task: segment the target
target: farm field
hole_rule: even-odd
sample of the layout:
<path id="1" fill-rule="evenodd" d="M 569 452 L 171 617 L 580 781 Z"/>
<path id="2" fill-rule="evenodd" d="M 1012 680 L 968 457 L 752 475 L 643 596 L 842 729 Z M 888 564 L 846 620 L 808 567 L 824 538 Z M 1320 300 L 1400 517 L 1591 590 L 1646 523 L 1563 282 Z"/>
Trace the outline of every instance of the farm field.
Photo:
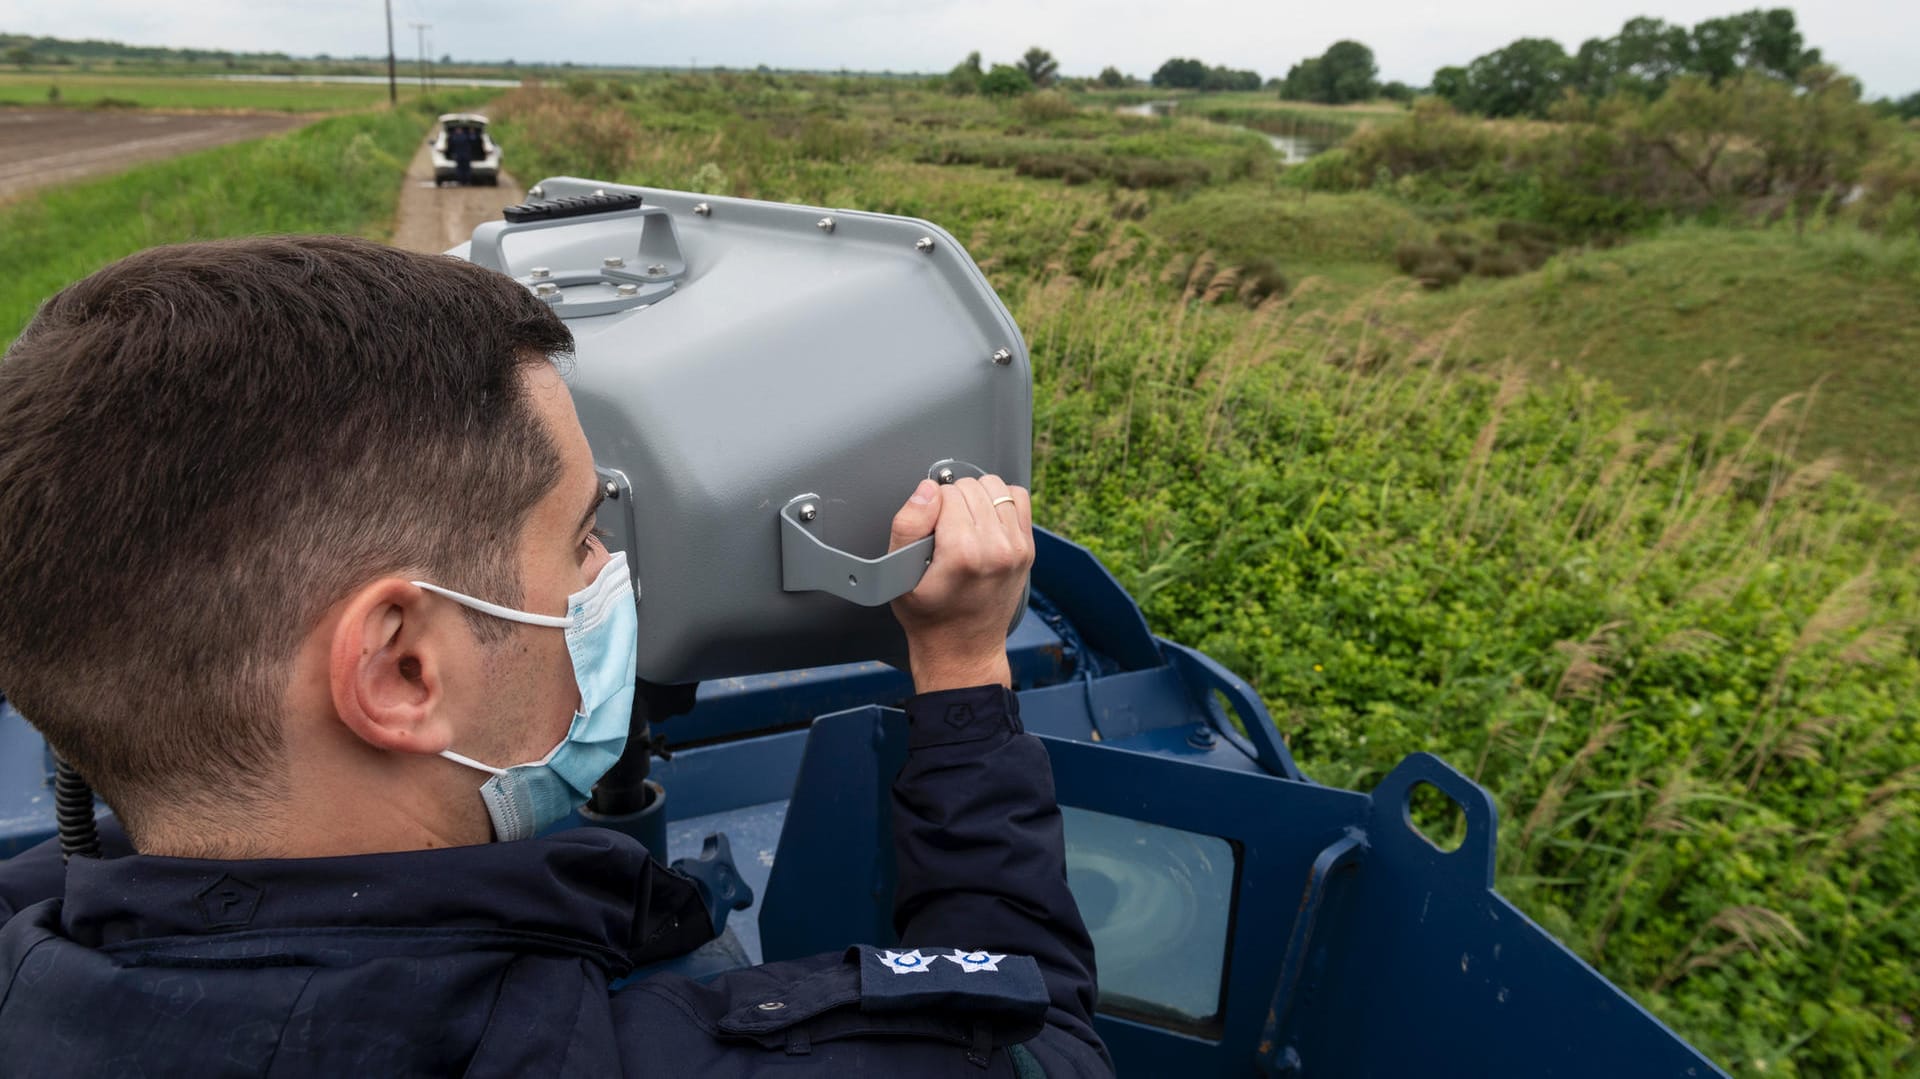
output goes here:
<path id="1" fill-rule="evenodd" d="M 119 170 L 136 163 L 284 131 L 305 121 L 292 115 L 224 114 L 173 114 L 134 110 L 89 110 L 24 108 L 0 110 L 0 145 L 6 152 L 0 163 L 0 203 L 33 188 L 72 181 L 82 177 Z"/>
<path id="2" fill-rule="evenodd" d="M 45 105 L 193 110 L 250 110 L 292 112 L 321 112 L 370 108 L 387 104 L 388 88 L 382 84 L 227 80 L 213 77 L 52 72 L 0 72 L 0 105 Z M 424 96 L 417 82 L 402 78 L 396 87 L 403 106 L 428 98 L 445 101 L 459 97 L 476 98 L 475 90 L 441 87 Z M 479 96 L 488 96 L 499 91 L 490 89 Z"/>

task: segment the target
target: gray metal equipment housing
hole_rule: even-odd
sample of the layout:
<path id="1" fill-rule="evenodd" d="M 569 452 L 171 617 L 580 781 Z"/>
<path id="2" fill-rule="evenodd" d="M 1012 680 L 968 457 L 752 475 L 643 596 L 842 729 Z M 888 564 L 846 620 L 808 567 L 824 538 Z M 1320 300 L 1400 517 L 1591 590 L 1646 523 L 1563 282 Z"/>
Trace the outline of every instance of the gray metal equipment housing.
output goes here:
<path id="1" fill-rule="evenodd" d="M 534 186 L 530 203 L 476 229 L 471 241 L 449 253 L 514 276 L 568 320 L 577 344 L 567 381 L 611 497 L 599 515 L 611 548 L 627 550 L 640 592 L 639 676 L 651 682 L 678 683 L 873 659 L 904 660 L 904 641 L 885 603 L 914 587 L 930 556 L 931 540 L 885 557 L 892 516 L 923 477 L 951 479 L 990 471 L 1019 486 L 1030 483 L 1032 398 L 1028 351 L 1008 311 L 960 244 L 936 225 L 894 216 L 739 200 L 557 177 Z"/>

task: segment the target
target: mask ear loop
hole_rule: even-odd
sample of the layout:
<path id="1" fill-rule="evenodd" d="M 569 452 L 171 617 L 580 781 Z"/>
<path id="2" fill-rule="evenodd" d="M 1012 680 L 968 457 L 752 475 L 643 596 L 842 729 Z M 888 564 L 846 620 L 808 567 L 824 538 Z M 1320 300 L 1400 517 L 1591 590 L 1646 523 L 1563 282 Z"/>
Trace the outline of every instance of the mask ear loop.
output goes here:
<path id="1" fill-rule="evenodd" d="M 485 764 L 471 758 L 455 752 L 449 749 L 441 752 L 439 756 L 474 769 L 502 778 L 508 774 L 508 769 L 498 768 Z"/>
<path id="2" fill-rule="evenodd" d="M 574 623 L 570 616 L 550 616 L 521 611 L 495 604 L 427 582 L 415 580 L 410 584 L 453 601 L 459 604 L 501 619 L 531 625 L 566 629 Z"/>

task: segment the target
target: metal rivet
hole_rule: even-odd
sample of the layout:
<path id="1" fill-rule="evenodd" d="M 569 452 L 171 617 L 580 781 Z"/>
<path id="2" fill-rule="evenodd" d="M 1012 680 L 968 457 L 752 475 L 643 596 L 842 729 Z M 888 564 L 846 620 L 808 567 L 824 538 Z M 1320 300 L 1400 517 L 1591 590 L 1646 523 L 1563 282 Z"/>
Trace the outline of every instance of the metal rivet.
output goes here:
<path id="1" fill-rule="evenodd" d="M 811 521 L 817 518 L 817 507 L 811 503 L 807 503 L 802 505 L 799 511 L 799 515 L 803 521 Z"/>
<path id="2" fill-rule="evenodd" d="M 712 210 L 708 203 L 703 202 L 698 204 L 693 208 L 693 212 L 697 215 L 702 216 L 711 216 Z"/>
<path id="3" fill-rule="evenodd" d="M 915 241 L 915 249 L 923 253 L 931 253 L 935 246 L 935 241 L 930 237 L 924 236 Z"/>
<path id="4" fill-rule="evenodd" d="M 603 266 L 606 268 L 620 268 L 625 266 L 625 262 L 623 257 L 615 255 L 603 258 Z"/>
<path id="5" fill-rule="evenodd" d="M 544 197 L 544 190 L 542 185 L 535 185 L 527 191 L 530 198 L 539 199 Z"/>
<path id="6" fill-rule="evenodd" d="M 945 485 L 949 485 L 954 483 L 956 479 L 954 471 L 950 468 L 943 467 L 938 472 L 935 477 L 938 483 Z"/>
<path id="7" fill-rule="evenodd" d="M 618 499 L 619 495 L 619 488 L 617 482 L 612 480 L 607 480 L 604 486 L 605 496 L 609 499 Z"/>
<path id="8" fill-rule="evenodd" d="M 650 276 L 663 276 L 667 274 L 668 270 L 666 266 L 662 264 L 651 264 L 646 269 L 646 273 Z"/>
<path id="9" fill-rule="evenodd" d="M 763 1002 L 757 1006 L 759 1010 L 766 1011 L 776 1011 L 784 1009 L 786 1005 L 782 1002 L 776 1001 Z"/>
<path id="10" fill-rule="evenodd" d="M 597 197 L 603 197 L 607 195 L 605 188 L 598 188 L 592 193 Z"/>
<path id="11" fill-rule="evenodd" d="M 537 280 L 545 279 L 551 277 L 551 270 L 547 267 L 533 267 L 529 273 L 530 278 Z"/>
<path id="12" fill-rule="evenodd" d="M 1005 366 L 1012 362 L 1013 355 L 1009 349 L 1005 348 L 1000 348 L 995 351 L 990 358 L 995 365 Z"/>
<path id="13" fill-rule="evenodd" d="M 835 229 L 835 223 L 832 217 L 823 217 L 816 222 L 816 226 L 823 231 L 830 233 Z"/>
<path id="14" fill-rule="evenodd" d="M 639 291 L 639 285 L 632 283 L 622 283 L 617 286 L 616 291 L 619 296 L 625 297 L 629 297 L 637 295 Z"/>

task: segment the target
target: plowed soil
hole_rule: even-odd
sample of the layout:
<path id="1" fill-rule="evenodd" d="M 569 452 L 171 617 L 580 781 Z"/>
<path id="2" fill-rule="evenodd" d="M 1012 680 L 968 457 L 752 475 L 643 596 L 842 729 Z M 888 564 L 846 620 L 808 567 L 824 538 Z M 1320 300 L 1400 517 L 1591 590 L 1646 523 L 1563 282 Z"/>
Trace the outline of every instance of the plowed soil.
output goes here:
<path id="1" fill-rule="evenodd" d="M 126 110 L 0 108 L 0 202 L 15 198 L 35 188 L 117 171 L 132 164 L 288 130 L 308 121 L 304 116 L 281 114 L 184 114 Z"/>

